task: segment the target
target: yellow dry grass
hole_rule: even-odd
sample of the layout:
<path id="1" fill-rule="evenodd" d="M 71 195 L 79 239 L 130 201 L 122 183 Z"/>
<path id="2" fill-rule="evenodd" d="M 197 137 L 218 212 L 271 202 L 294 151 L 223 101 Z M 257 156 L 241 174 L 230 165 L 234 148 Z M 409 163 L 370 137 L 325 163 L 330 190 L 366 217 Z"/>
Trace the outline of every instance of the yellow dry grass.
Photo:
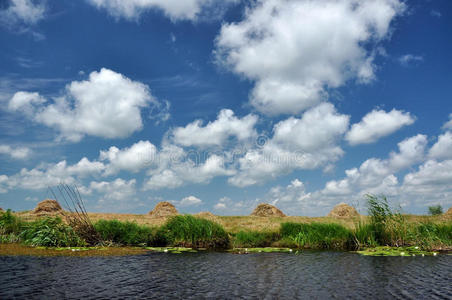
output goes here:
<path id="1" fill-rule="evenodd" d="M 229 232 L 234 233 L 241 230 L 266 231 L 278 231 L 281 223 L 286 222 L 309 223 L 317 222 L 324 223 L 337 223 L 351 229 L 355 227 L 358 222 L 367 222 L 368 216 L 361 216 L 354 218 L 315 217 L 292 216 L 282 217 L 267 217 L 245 216 L 215 216 L 215 220 L 225 228 Z M 135 222 L 141 225 L 145 225 L 153 227 L 163 225 L 169 217 L 153 217 L 147 214 L 125 214 L 103 213 L 87 213 L 93 222 L 100 220 L 114 220 Z M 437 223 L 452 222 L 452 215 L 444 214 L 439 216 L 409 215 L 405 215 L 407 222 L 412 223 L 430 222 Z M 15 214 L 28 221 L 32 221 L 40 217 L 26 211 Z"/>

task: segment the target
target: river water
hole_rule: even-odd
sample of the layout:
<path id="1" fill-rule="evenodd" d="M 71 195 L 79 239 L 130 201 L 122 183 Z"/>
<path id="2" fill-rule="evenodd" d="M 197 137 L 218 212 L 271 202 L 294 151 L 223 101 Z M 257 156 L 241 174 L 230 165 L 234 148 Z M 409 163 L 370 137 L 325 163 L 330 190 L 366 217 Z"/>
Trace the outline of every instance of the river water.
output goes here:
<path id="1" fill-rule="evenodd" d="M 0 257 L 0 299 L 33 299 L 94 298 L 98 299 L 151 298 L 164 299 L 168 298 L 201 299 L 205 298 L 234 299 L 238 298 L 249 299 L 311 299 L 349 298 L 354 299 L 452 299 L 452 255 L 441 255 L 434 257 L 367 257 L 345 252 L 304 252 L 300 255 L 280 253 L 262 253 L 241 255 L 235 254 L 208 252 L 178 254 L 156 253 L 132 256 L 102 257 L 20 257 L 5 256 Z"/>

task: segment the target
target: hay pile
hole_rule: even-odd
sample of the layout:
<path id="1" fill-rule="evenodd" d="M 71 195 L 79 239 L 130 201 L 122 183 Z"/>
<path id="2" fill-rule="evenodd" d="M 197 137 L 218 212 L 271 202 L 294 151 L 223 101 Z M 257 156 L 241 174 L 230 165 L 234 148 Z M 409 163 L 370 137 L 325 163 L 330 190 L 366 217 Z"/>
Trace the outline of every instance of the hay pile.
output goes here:
<path id="1" fill-rule="evenodd" d="M 38 203 L 38 204 L 32 213 L 38 215 L 53 214 L 57 214 L 63 212 L 62 208 L 59 203 L 55 200 L 50 199 L 46 199 Z"/>
<path id="2" fill-rule="evenodd" d="M 159 202 L 152 211 L 149 212 L 149 215 L 153 217 L 167 217 L 177 215 L 179 214 L 177 210 L 174 205 L 168 202 L 164 201 L 165 202 Z"/>
<path id="3" fill-rule="evenodd" d="M 0 212 L 3 212 L 4 211 L 0 206 Z"/>
<path id="4" fill-rule="evenodd" d="M 207 219 L 207 220 L 219 223 L 219 221 L 220 221 L 218 217 L 210 212 L 200 212 L 194 215 L 195 216 L 199 218 Z"/>
<path id="5" fill-rule="evenodd" d="M 452 207 L 450 208 L 449 208 L 447 212 L 446 211 L 445 215 L 452 216 Z"/>
<path id="6" fill-rule="evenodd" d="M 251 214 L 251 216 L 268 217 L 285 217 L 286 215 L 280 210 L 274 206 L 269 204 L 263 203 L 257 206 Z"/>
<path id="7" fill-rule="evenodd" d="M 359 216 L 359 214 L 355 208 L 345 203 L 340 203 L 333 208 L 328 215 L 328 217 L 341 218 L 350 218 Z"/>

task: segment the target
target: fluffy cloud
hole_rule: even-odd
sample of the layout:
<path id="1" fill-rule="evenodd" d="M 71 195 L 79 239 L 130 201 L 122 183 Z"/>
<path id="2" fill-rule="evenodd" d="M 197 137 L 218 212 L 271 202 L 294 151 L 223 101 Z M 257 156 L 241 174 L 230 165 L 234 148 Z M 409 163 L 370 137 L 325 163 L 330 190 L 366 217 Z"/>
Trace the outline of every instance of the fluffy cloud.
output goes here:
<path id="1" fill-rule="evenodd" d="M 36 3 L 36 1 L 28 0 L 7 0 L 8 5 L 6 9 L 0 10 L 0 22 L 10 26 L 17 23 L 22 23 L 30 25 L 34 24 L 44 18 L 46 9 L 45 8 L 44 1 L 41 1 L 41 3 Z"/>
<path id="2" fill-rule="evenodd" d="M 214 0 L 186 0 L 182 1 L 178 0 L 130 0 L 126 1 L 118 0 L 88 0 L 88 2 L 100 9 L 106 9 L 108 13 L 117 18 L 122 17 L 131 20 L 139 18 L 141 14 L 152 9 L 162 10 L 166 15 L 174 21 L 181 20 L 195 20 L 201 15 L 203 10 L 209 9 L 213 9 L 218 13 L 220 8 L 218 6 L 223 7 L 229 3 L 237 2 L 234 0 L 228 0 L 224 1 Z"/>
<path id="3" fill-rule="evenodd" d="M 11 158 L 16 159 L 26 159 L 31 155 L 32 151 L 27 147 L 16 147 L 14 148 L 8 145 L 0 145 L 0 154 L 5 154 L 10 156 Z"/>
<path id="4" fill-rule="evenodd" d="M 136 183 L 136 179 L 132 179 L 127 181 L 120 178 L 118 178 L 111 182 L 105 181 L 96 182 L 98 181 L 92 181 L 89 186 L 89 190 L 92 191 L 103 194 L 103 195 L 99 202 L 100 204 L 105 203 L 111 201 L 122 201 L 127 202 L 131 197 L 135 195 L 136 191 L 135 187 Z"/>
<path id="5" fill-rule="evenodd" d="M 191 206 L 200 205 L 202 202 L 202 200 L 194 196 L 189 196 L 182 199 L 179 204 L 181 206 Z"/>
<path id="6" fill-rule="evenodd" d="M 8 104 L 8 109 L 12 111 L 16 111 L 20 110 L 23 113 L 29 117 L 32 117 L 35 111 L 35 107 L 40 105 L 46 102 L 45 98 L 41 96 L 35 92 L 34 93 L 26 92 L 21 91 L 14 94 L 14 95 L 10 100 Z"/>
<path id="7" fill-rule="evenodd" d="M 389 112 L 386 112 L 382 110 L 374 110 L 364 116 L 362 120 L 359 123 L 353 124 L 345 139 L 352 145 L 365 144 L 376 142 L 380 138 L 389 135 L 404 126 L 414 124 L 415 119 L 408 113 L 394 109 Z"/>
<path id="8" fill-rule="evenodd" d="M 452 130 L 452 112 L 449 116 L 449 118 L 450 120 L 443 125 L 443 129 L 447 129 Z"/>
<path id="9" fill-rule="evenodd" d="M 224 109 L 220 111 L 216 120 L 202 127 L 202 120 L 197 120 L 183 127 L 178 127 L 172 130 L 172 140 L 177 144 L 184 146 L 196 146 L 200 147 L 217 146 L 221 146 L 231 137 L 237 138 L 237 140 L 242 141 L 249 139 L 257 135 L 254 127 L 258 120 L 257 116 L 251 114 L 241 118 L 236 117 L 233 111 L 228 109 Z"/>
<path id="10" fill-rule="evenodd" d="M 99 72 L 93 71 L 87 81 L 74 81 L 66 87 L 66 94 L 61 97 L 54 99 L 54 103 L 43 105 L 43 98 L 35 93 L 17 92 L 9 102 L 9 110 L 18 111 L 25 109 L 28 115 L 33 115 L 33 120 L 58 130 L 63 138 L 73 141 L 79 141 L 85 135 L 89 135 L 106 138 L 124 138 L 141 129 L 143 125 L 141 115 L 141 109 L 147 107 L 152 103 L 157 103 L 151 94 L 147 85 L 134 81 L 116 72 L 103 68 Z"/>
<path id="11" fill-rule="evenodd" d="M 100 151 L 100 157 L 99 157 L 101 161 L 108 161 L 106 172 L 106 176 L 107 175 L 115 174 L 122 170 L 126 170 L 130 172 L 135 173 L 148 166 L 153 163 L 157 156 L 157 150 L 155 146 L 148 141 L 139 141 L 128 148 L 122 149 L 118 149 L 117 147 L 113 146 L 108 149 L 108 151 Z"/>
<path id="12" fill-rule="evenodd" d="M 296 1 L 292 0 L 259 1 L 246 11 L 243 22 L 224 24 L 216 40 L 216 52 L 219 62 L 235 72 L 256 82 L 250 98 L 251 104 L 261 112 L 272 115 L 284 113 L 288 114 L 297 113 L 328 97 L 328 89 L 343 86 L 349 79 L 355 79 L 360 82 L 367 82 L 374 77 L 374 59 L 379 43 L 390 35 L 390 25 L 392 20 L 404 11 L 405 5 L 399 0 L 368 1 L 346 0 Z"/>
<path id="13" fill-rule="evenodd" d="M 218 201 L 214 206 L 214 210 L 223 215 L 225 214 L 230 215 L 238 215 L 249 214 L 256 207 L 259 202 L 259 199 L 249 200 L 239 200 L 241 201 L 233 200 L 228 197 L 221 197 Z"/>
<path id="14" fill-rule="evenodd" d="M 308 209 L 312 206 L 311 200 L 311 193 L 306 192 L 304 184 L 298 179 L 293 179 L 290 184 L 285 187 L 281 186 L 272 187 L 265 197 L 272 204 L 283 210 L 283 212 L 287 214 L 298 215 L 302 215 Z M 317 207 L 320 203 L 316 203 Z"/>
<path id="15" fill-rule="evenodd" d="M 428 160 L 419 167 L 418 171 L 412 172 L 405 175 L 403 184 L 400 189 L 400 196 L 403 200 L 405 205 L 409 204 L 412 209 L 415 208 L 424 213 L 429 205 L 441 205 L 447 209 L 451 206 L 452 200 L 452 172 L 450 172 L 452 165 L 452 160 L 437 161 L 435 160 Z"/>
<path id="16" fill-rule="evenodd" d="M 438 137 L 438 141 L 433 145 L 429 152 L 429 156 L 433 158 L 440 159 L 452 159 L 452 132 L 448 131 Z"/>
<path id="17" fill-rule="evenodd" d="M 174 153 L 180 155 L 176 152 L 163 153 L 167 150 L 162 150 L 163 154 L 159 159 L 159 164 L 155 169 L 151 169 L 147 172 L 152 176 L 144 183 L 144 189 L 147 190 L 152 189 L 173 188 L 181 186 L 186 183 L 207 184 L 214 178 L 220 176 L 229 176 L 235 174 L 234 170 L 226 168 L 224 158 L 217 155 L 211 155 L 203 162 L 198 162 L 194 161 L 184 152 L 181 157 L 175 159 Z M 168 160 L 168 158 L 173 158 L 172 160 Z"/>
<path id="18" fill-rule="evenodd" d="M 330 162 L 334 162 L 343 155 L 342 149 L 335 144 L 342 136 L 348 128 L 349 116 L 338 114 L 333 105 L 328 103 L 323 103 L 306 111 L 301 118 L 290 118 L 282 121 L 275 125 L 273 131 L 273 137 L 266 142 L 262 147 L 248 150 L 243 157 L 238 158 L 238 173 L 229 179 L 230 184 L 241 187 L 260 183 L 271 178 L 275 178 L 283 174 L 286 174 L 296 169 L 313 169 L 321 167 Z"/>
<path id="19" fill-rule="evenodd" d="M 398 144 L 399 151 L 390 153 L 389 158 L 383 160 L 376 158 L 371 158 L 362 163 L 360 167 L 346 170 L 346 177 L 341 180 L 335 180 L 327 182 L 323 190 L 319 192 L 321 195 L 314 195 L 317 197 L 330 198 L 336 201 L 348 200 L 352 197 L 357 198 L 361 198 L 363 194 L 367 193 L 393 195 L 397 193 L 398 178 L 393 174 L 422 161 L 424 157 L 425 148 L 427 144 L 427 137 L 424 135 L 417 135 L 404 140 Z"/>
<path id="20" fill-rule="evenodd" d="M 84 157 L 77 163 L 73 165 L 68 165 L 66 161 L 64 160 L 54 164 L 42 164 L 30 170 L 24 168 L 20 170 L 20 172 L 6 178 L 3 182 L 3 189 L 8 189 L 18 188 L 32 190 L 38 190 L 59 185 L 59 184 L 63 183 L 71 185 L 73 184 L 80 183 L 80 179 L 89 175 L 93 176 L 100 175 L 104 169 L 104 165 L 99 162 L 92 162 Z"/>

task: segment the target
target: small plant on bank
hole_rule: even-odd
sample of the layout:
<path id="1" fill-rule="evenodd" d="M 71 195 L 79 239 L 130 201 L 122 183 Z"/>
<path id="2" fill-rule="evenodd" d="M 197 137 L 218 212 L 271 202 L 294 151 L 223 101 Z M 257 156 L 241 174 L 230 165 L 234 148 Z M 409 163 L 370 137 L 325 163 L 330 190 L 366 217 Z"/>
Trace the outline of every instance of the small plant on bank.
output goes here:
<path id="1" fill-rule="evenodd" d="M 438 215 L 444 214 L 443 213 L 443 209 L 441 205 L 437 205 L 433 206 L 429 206 L 428 208 L 429 214 L 433 216 Z"/>

